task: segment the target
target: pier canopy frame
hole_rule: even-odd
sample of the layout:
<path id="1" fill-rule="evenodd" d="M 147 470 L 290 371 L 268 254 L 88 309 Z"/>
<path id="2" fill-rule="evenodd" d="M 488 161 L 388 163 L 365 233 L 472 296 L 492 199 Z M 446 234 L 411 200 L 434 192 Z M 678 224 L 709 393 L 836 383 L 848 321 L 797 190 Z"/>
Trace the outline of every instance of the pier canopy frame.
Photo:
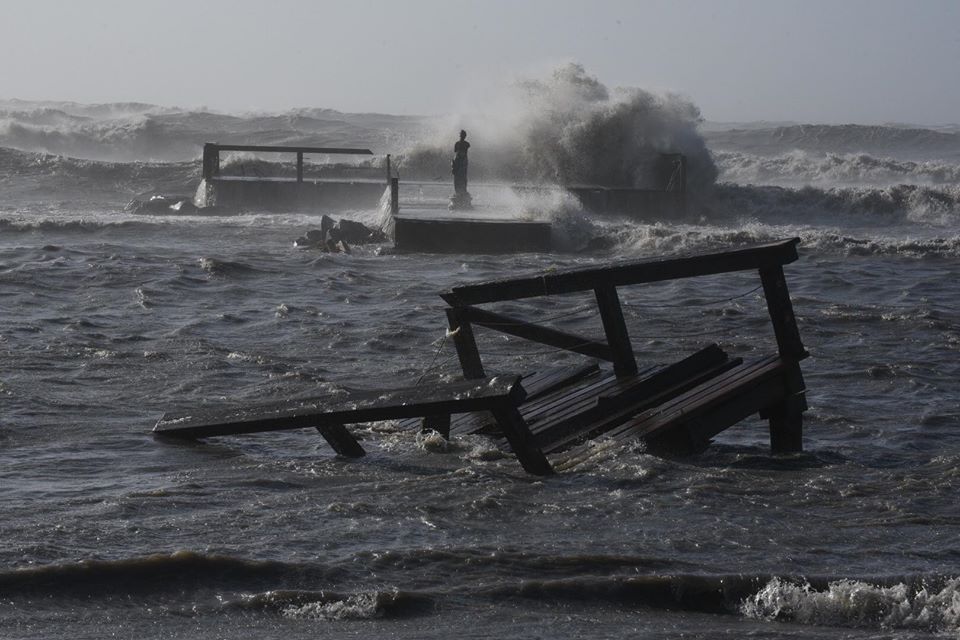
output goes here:
<path id="1" fill-rule="evenodd" d="M 255 145 L 233 144 L 205 143 L 203 149 L 202 173 L 205 180 L 210 180 L 220 175 L 220 152 L 225 151 L 233 151 L 257 153 L 296 153 L 297 183 L 303 182 L 304 154 L 345 155 L 375 155 L 371 149 L 357 148 L 319 147 L 280 145 Z M 387 177 L 389 180 L 390 170 L 390 156 L 387 155 Z"/>

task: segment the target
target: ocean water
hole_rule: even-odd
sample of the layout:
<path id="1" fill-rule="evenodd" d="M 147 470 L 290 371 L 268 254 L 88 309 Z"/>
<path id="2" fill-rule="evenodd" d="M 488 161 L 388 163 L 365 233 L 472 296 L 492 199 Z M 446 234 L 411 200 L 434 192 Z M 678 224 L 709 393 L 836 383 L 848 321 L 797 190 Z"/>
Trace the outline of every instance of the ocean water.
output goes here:
<path id="1" fill-rule="evenodd" d="M 319 215 L 252 212 L 222 218 L 136 215 L 123 210 L 128 200 L 151 193 L 192 194 L 199 180 L 199 147 L 210 130 L 239 142 L 358 143 L 389 153 L 421 134 L 422 120 L 325 112 L 233 115 L 191 113 L 144 105 L 8 104 L 0 119 L 0 638 L 51 638 L 578 637 L 934 638 L 960 636 L 960 301 L 960 132 L 906 127 L 726 127 L 704 135 L 719 178 L 682 220 L 591 217 L 565 201 L 521 202 L 496 183 L 475 187 L 475 200 L 554 220 L 560 252 L 516 255 L 397 255 L 372 245 L 345 256 L 293 249 L 292 240 L 318 224 Z M 154 439 L 149 430 L 164 411 L 437 382 L 459 374 L 437 293 L 455 284 L 614 260 L 718 249 L 799 236 L 801 260 L 785 267 L 802 337 L 812 357 L 802 363 L 809 398 L 803 454 L 773 457 L 762 420 L 748 420 L 724 433 L 701 455 L 670 460 L 599 441 L 587 461 L 549 478 L 533 478 L 482 436 L 439 441 L 384 422 L 354 429 L 369 454 L 358 461 L 338 458 L 315 432 L 295 431 L 178 445 Z M 711 342 L 744 357 L 772 351 L 773 339 L 757 277 L 743 273 L 621 289 L 628 325 L 640 363 L 670 362 Z M 580 357 L 478 330 L 487 369 L 507 372 L 581 361 Z M 562 329 L 597 334 L 601 328 L 585 297 L 570 296 L 508 306 Z M 373 209 L 334 214 L 372 223 L 381 214 Z M 582 251 L 596 237 L 607 249 Z"/>

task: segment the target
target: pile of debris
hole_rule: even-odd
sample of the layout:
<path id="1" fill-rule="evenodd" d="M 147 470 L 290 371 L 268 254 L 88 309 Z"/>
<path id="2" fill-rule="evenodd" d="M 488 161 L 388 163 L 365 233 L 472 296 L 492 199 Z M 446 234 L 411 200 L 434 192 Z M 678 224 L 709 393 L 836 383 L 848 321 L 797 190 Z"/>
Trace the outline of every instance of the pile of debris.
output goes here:
<path id="1" fill-rule="evenodd" d="M 351 253 L 351 245 L 386 242 L 388 239 L 386 234 L 380 229 L 371 228 L 361 223 L 345 219 L 335 220 L 324 214 L 320 221 L 320 228 L 308 230 L 305 235 L 298 238 L 294 241 L 294 246 L 301 249 L 318 249 L 326 252 L 343 253 Z"/>

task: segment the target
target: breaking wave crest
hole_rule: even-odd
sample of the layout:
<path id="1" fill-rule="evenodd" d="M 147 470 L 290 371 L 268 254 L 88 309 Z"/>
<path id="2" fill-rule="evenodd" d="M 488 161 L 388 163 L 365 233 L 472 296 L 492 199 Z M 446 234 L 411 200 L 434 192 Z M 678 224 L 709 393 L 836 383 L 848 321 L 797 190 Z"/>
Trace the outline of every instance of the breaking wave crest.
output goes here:
<path id="1" fill-rule="evenodd" d="M 592 184 L 646 187 L 661 186 L 662 177 L 657 175 L 660 153 L 684 153 L 688 161 L 688 187 L 699 191 L 713 183 L 717 174 L 713 161 L 697 128 L 701 118 L 698 108 L 685 98 L 672 94 L 656 94 L 637 88 L 609 89 L 578 64 L 570 63 L 556 69 L 549 78 L 524 80 L 515 84 L 501 113 L 467 117 L 446 126 L 446 136 L 433 143 L 420 145 L 405 153 L 401 165 L 405 174 L 422 178 L 449 177 L 452 143 L 448 132 L 462 126 L 476 133 L 476 138 L 484 142 L 471 152 L 471 174 L 479 179 L 562 184 Z"/>
<path id="2" fill-rule="evenodd" d="M 355 593 L 344 593 L 333 591 L 274 590 L 244 595 L 238 599 L 226 602 L 224 606 L 229 609 L 274 611 L 288 618 L 315 620 L 357 620 L 404 617 L 429 613 L 435 606 L 434 599 L 423 594 L 393 589 Z"/>
<path id="3" fill-rule="evenodd" d="M 930 128 L 909 127 L 889 125 L 859 125 L 855 124 L 833 125 L 804 124 L 775 127 L 744 129 L 733 129 L 710 133 L 709 138 L 711 147 L 752 153 L 777 155 L 791 149 L 816 153 L 867 153 L 877 156 L 889 156 L 901 158 L 944 159 L 960 160 L 960 131 L 956 127 Z"/>
<path id="4" fill-rule="evenodd" d="M 803 151 L 796 151 L 774 156 L 763 156 L 731 151 L 716 151 L 713 156 L 720 170 L 720 181 L 742 184 L 768 184 L 778 185 L 823 184 L 884 185 L 906 183 L 912 184 L 945 185 L 960 183 L 960 164 L 934 160 L 924 161 L 899 160 L 887 157 L 877 157 L 864 153 L 840 153 L 814 154 Z"/>
<path id="5" fill-rule="evenodd" d="M 724 184 L 715 189 L 708 206 L 710 211 L 716 214 L 752 217 L 763 220 L 775 217 L 801 222 L 813 222 L 825 217 L 838 221 L 855 215 L 880 223 L 913 222 L 935 225 L 954 225 L 960 218 L 960 185 L 936 187 L 906 184 L 884 187 L 841 187 L 825 188 L 809 187 L 793 188 L 774 186 L 747 186 Z"/>
<path id="6" fill-rule="evenodd" d="M 747 617 L 764 620 L 784 620 L 802 624 L 889 630 L 898 629 L 914 629 L 933 632 L 947 632 L 960 630 L 960 579 L 954 578 L 943 583 L 915 584 L 900 582 L 884 586 L 856 580 L 844 579 L 830 582 L 825 586 L 814 587 L 808 582 L 796 582 L 774 577 L 757 593 L 746 599 L 739 610 Z"/>
<path id="7" fill-rule="evenodd" d="M 200 163 L 192 161 L 167 163 L 157 162 L 119 162 L 88 160 L 40 152 L 30 152 L 0 147 L 0 184 L 19 191 L 35 191 L 48 197 L 52 194 L 71 194 L 94 191 L 108 193 L 129 195 L 147 192 L 178 193 L 193 193 L 199 180 Z"/>

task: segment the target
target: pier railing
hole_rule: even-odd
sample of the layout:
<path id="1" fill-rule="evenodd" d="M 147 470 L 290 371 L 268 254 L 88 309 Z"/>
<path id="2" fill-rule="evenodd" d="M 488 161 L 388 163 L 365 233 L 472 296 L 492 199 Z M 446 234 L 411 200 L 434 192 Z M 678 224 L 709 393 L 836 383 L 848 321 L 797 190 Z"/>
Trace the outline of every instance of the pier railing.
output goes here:
<path id="1" fill-rule="evenodd" d="M 451 306 L 447 311 L 448 321 L 465 378 L 483 378 L 485 374 L 472 327 L 476 325 L 539 343 L 613 363 L 617 375 L 631 375 L 637 372 L 637 364 L 622 311 L 617 288 L 630 285 L 756 269 L 759 273 L 780 355 L 787 362 L 797 362 L 807 355 L 799 335 L 782 266 L 796 260 L 798 238 L 778 242 L 718 253 L 628 262 L 619 265 L 554 272 L 532 277 L 517 278 L 456 287 L 440 295 Z M 606 340 L 599 340 L 562 331 L 480 308 L 475 305 L 544 296 L 590 291 L 594 293 Z"/>
<path id="2" fill-rule="evenodd" d="M 204 179 L 209 180 L 220 175 L 220 152 L 225 151 L 233 151 L 259 153 L 296 153 L 296 182 L 303 182 L 304 154 L 345 155 L 374 155 L 371 149 L 351 148 L 315 147 L 276 145 L 250 145 L 205 143 L 203 149 L 203 159 L 202 170 Z M 387 155 L 386 168 L 386 179 L 388 182 L 390 175 L 390 159 Z"/>

